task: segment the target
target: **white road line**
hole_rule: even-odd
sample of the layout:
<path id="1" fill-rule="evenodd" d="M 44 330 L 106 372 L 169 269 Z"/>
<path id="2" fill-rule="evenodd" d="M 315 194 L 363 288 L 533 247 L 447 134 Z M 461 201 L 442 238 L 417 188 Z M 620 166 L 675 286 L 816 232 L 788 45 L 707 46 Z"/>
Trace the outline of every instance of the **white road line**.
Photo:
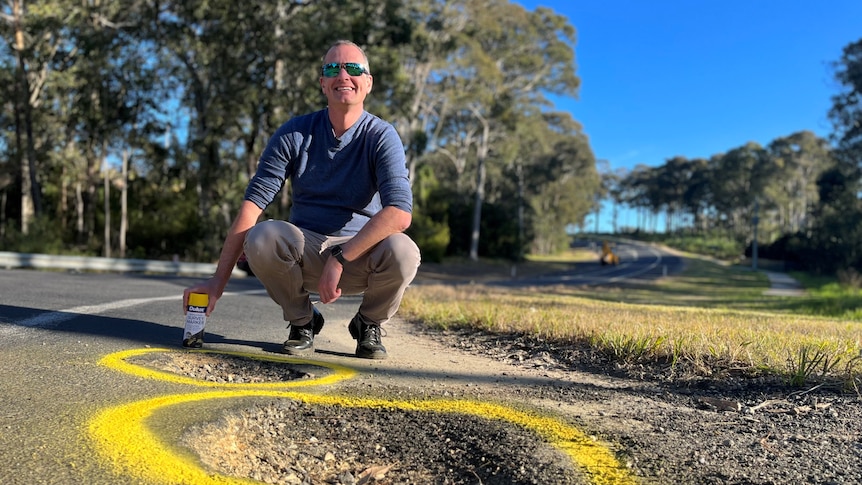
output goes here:
<path id="1" fill-rule="evenodd" d="M 182 300 L 182 294 L 163 297 L 144 298 L 121 300 L 104 304 L 79 306 L 62 310 L 49 312 L 17 322 L 16 325 L 20 326 L 38 328 L 51 328 L 63 322 L 82 315 L 94 315 L 104 313 L 108 311 L 161 301 L 178 300 Z M 251 290 L 242 292 L 225 292 L 223 296 L 250 294 L 265 294 L 265 290 Z"/>

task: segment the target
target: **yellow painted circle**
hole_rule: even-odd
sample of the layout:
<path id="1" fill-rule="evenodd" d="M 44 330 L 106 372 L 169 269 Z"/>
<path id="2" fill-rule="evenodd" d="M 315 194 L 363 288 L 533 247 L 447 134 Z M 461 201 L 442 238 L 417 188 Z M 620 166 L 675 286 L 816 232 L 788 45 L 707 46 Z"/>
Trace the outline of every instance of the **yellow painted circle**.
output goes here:
<path id="1" fill-rule="evenodd" d="M 140 377 L 196 386 L 219 388 L 243 388 L 266 389 L 324 385 L 330 384 L 353 377 L 356 373 L 354 369 L 330 363 L 300 359 L 240 352 L 201 350 L 193 350 L 188 352 L 218 354 L 235 356 L 266 361 L 306 365 L 326 368 L 330 370 L 330 374 L 319 378 L 288 381 L 260 383 L 220 383 L 205 381 L 151 368 L 128 362 L 128 358 L 155 352 L 169 352 L 173 350 L 158 348 L 148 348 L 123 351 L 107 355 L 100 360 L 100 364 L 119 371 Z"/>
<path id="2" fill-rule="evenodd" d="M 474 415 L 485 419 L 504 420 L 530 429 L 571 458 L 581 468 L 590 484 L 635 484 L 636 481 L 610 450 L 575 427 L 553 417 L 520 410 L 498 404 L 466 400 L 431 399 L 427 400 L 396 400 L 301 393 L 276 388 L 327 384 L 356 375 L 356 370 L 334 364 L 296 359 L 279 358 L 242 353 L 220 352 L 226 354 L 326 367 L 334 372 L 330 375 L 319 379 L 290 382 L 255 384 L 219 384 L 200 381 L 127 363 L 125 359 L 149 352 L 159 352 L 167 349 L 138 349 L 108 355 L 99 362 L 109 367 L 138 376 L 200 386 L 223 388 L 216 390 L 161 396 L 104 409 L 90 420 L 88 430 L 99 455 L 106 459 L 118 474 L 133 477 L 156 484 L 184 485 L 237 484 L 260 484 L 256 481 L 214 474 L 203 469 L 197 461 L 160 440 L 147 426 L 147 420 L 160 408 L 203 400 L 260 397 L 292 399 L 310 404 L 376 409 L 397 409 L 405 411 L 454 413 Z"/>

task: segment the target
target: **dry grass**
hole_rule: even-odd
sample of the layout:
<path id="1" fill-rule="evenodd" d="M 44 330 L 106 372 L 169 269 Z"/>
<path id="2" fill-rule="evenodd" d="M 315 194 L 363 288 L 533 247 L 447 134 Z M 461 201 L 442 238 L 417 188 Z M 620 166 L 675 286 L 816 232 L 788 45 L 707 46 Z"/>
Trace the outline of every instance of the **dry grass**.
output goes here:
<path id="1" fill-rule="evenodd" d="M 713 376 L 725 369 L 750 375 L 769 374 L 784 376 L 789 384 L 802 385 L 813 379 L 836 379 L 851 385 L 857 382 L 860 371 L 860 349 L 862 345 L 862 322 L 802 315 L 795 311 L 799 300 L 762 296 L 768 284 L 763 274 L 697 261 L 682 275 L 651 285 L 603 290 L 567 287 L 510 289 L 473 284 L 452 285 L 443 283 L 414 285 L 405 297 L 401 310 L 402 315 L 438 327 L 471 327 L 491 332 L 531 334 L 556 342 L 586 346 L 621 363 L 651 364 Z M 464 281 L 462 268 L 456 281 Z"/>

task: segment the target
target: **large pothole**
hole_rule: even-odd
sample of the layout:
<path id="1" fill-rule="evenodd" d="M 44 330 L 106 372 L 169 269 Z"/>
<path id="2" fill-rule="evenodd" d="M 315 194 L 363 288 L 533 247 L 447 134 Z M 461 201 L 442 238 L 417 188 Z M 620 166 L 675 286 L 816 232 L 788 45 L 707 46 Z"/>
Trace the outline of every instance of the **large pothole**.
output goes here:
<path id="1" fill-rule="evenodd" d="M 195 424 L 182 433 L 181 443 L 192 450 L 210 472 L 238 478 L 249 478 L 267 483 L 295 485 L 316 484 L 352 485 L 365 484 L 498 484 L 578 484 L 589 483 L 569 456 L 546 441 L 536 431 L 506 420 L 471 412 L 435 411 L 437 404 L 426 405 L 419 410 L 390 401 L 381 396 L 370 405 L 362 405 L 363 400 L 331 396 L 321 399 L 295 399 L 287 397 L 267 398 L 250 407 L 228 409 L 216 420 Z M 286 359 L 194 351 L 190 352 L 148 352 L 126 359 L 131 363 L 199 381 L 226 385 L 284 383 L 316 379 L 315 373 L 327 373 L 329 369 Z"/>
<path id="2" fill-rule="evenodd" d="M 366 483 L 405 484 L 570 484 L 587 483 L 568 456 L 541 439 L 533 431 L 505 421 L 458 413 L 416 412 L 393 408 L 364 408 L 313 404 L 287 399 L 279 399 L 232 412 L 217 421 L 190 428 L 183 436 L 183 442 L 196 453 L 207 468 L 224 475 L 254 479 L 273 484 L 333 484 L 352 485 Z"/>

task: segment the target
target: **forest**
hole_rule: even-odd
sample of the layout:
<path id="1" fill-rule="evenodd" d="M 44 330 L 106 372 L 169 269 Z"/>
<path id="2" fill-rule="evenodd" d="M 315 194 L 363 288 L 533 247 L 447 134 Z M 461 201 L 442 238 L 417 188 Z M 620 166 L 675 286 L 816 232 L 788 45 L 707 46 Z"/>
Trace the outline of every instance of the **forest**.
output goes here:
<path id="1" fill-rule="evenodd" d="M 750 245 L 755 223 L 763 253 L 826 274 L 844 268 L 862 269 L 862 173 L 862 40 L 847 45 L 832 69 L 839 87 L 828 114 L 835 129 L 827 140 L 803 129 L 762 146 L 751 142 L 705 159 L 670 158 L 658 165 L 613 172 L 594 156 L 582 125 L 568 113 L 554 109 L 553 96 L 577 98 L 576 26 L 550 9 L 529 10 L 508 0 L 252 1 L 208 0 L 39 1 L 3 0 L 0 9 L 0 102 L 0 250 L 8 251 L 214 262 L 268 137 L 288 118 L 326 107 L 317 83 L 322 55 L 333 40 L 351 39 L 367 51 L 375 84 L 365 109 L 394 124 L 403 141 L 415 199 L 411 233 L 428 261 L 451 257 L 520 259 L 531 254 L 553 254 L 569 246 L 571 228 L 580 227 L 605 201 L 639 210 L 638 227 L 616 227 L 613 232 L 717 235 Z M 265 213 L 266 218 L 287 218 L 291 205 L 288 185 Z M 666 227 L 656 228 L 657 214 L 665 215 Z"/>

